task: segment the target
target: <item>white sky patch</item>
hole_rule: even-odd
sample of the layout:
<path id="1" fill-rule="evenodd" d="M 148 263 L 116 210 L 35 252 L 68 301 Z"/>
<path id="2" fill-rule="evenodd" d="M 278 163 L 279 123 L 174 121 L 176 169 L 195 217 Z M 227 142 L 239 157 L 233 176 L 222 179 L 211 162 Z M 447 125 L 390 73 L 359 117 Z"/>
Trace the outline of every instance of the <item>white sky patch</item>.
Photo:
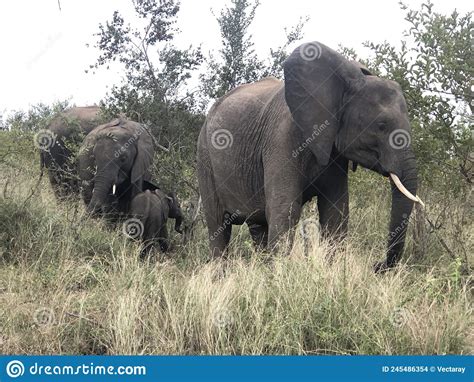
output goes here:
<path id="1" fill-rule="evenodd" d="M 114 10 L 118 10 L 126 20 L 132 21 L 135 17 L 131 0 L 61 0 L 61 12 L 56 0 L 0 1 L 0 29 L 2 56 L 0 63 L 0 111 L 26 109 L 40 102 L 49 104 L 55 101 L 68 99 L 75 105 L 87 105 L 98 103 L 105 95 L 110 86 L 119 83 L 121 78 L 121 66 L 115 65 L 109 69 L 101 68 L 94 74 L 84 72 L 97 59 L 99 52 L 91 46 L 96 42 L 93 34 L 97 32 L 99 23 L 110 20 Z M 407 26 L 397 0 L 320 1 L 306 0 L 262 0 L 250 32 L 254 37 L 256 49 L 261 58 L 267 57 L 271 47 L 275 48 L 285 41 L 284 28 L 295 25 L 300 17 L 311 16 L 304 30 L 306 36 L 302 41 L 317 40 L 335 49 L 341 44 L 353 48 L 363 57 L 366 53 L 361 44 L 367 40 L 378 42 L 386 40 L 397 45 L 402 38 L 402 32 Z M 220 34 L 217 22 L 211 12 L 211 7 L 217 15 L 226 2 L 219 0 L 182 0 L 177 24 L 181 32 L 173 42 L 180 48 L 201 45 L 204 53 L 218 50 L 220 45 Z M 455 0 L 445 1 L 435 0 L 435 12 L 450 13 L 456 8 L 462 13 L 471 10 L 468 0 Z M 422 0 L 406 1 L 411 8 L 418 9 Z"/>

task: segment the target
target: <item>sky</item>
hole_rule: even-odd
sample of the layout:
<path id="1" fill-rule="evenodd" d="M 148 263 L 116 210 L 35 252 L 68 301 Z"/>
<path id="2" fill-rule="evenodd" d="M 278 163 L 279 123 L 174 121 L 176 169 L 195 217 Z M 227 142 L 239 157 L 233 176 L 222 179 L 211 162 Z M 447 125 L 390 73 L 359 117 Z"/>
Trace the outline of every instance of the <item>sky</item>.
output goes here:
<path id="1" fill-rule="evenodd" d="M 25 110 L 40 102 L 48 104 L 66 100 L 78 106 L 97 104 L 106 94 L 112 85 L 120 83 L 122 77 L 120 65 L 110 69 L 101 68 L 94 74 L 84 72 L 97 59 L 99 52 L 93 47 L 99 24 L 110 20 L 114 11 L 118 10 L 125 19 L 133 19 L 132 0 L 60 0 L 61 10 L 58 5 L 58 0 L 16 0 L 0 2 L 0 36 L 2 56 L 0 63 L 0 115 L 6 115 L 15 110 Z M 262 0 L 250 32 L 254 37 L 256 52 L 263 57 L 268 56 L 269 49 L 280 45 L 285 41 L 284 28 L 295 25 L 301 17 L 309 16 L 310 20 L 305 27 L 303 42 L 317 40 L 335 49 L 341 44 L 364 54 L 363 42 L 367 40 L 398 44 L 407 25 L 397 0 L 320 1 L 312 0 Z M 178 15 L 178 26 L 181 32 L 176 37 L 175 44 L 182 48 L 201 45 L 204 53 L 218 49 L 220 45 L 219 28 L 211 9 L 217 14 L 230 0 L 181 0 L 181 9 Z M 468 0 L 434 0 L 436 12 L 449 13 L 456 9 L 462 13 L 472 10 Z M 411 8 L 419 9 L 422 0 L 405 0 Z"/>

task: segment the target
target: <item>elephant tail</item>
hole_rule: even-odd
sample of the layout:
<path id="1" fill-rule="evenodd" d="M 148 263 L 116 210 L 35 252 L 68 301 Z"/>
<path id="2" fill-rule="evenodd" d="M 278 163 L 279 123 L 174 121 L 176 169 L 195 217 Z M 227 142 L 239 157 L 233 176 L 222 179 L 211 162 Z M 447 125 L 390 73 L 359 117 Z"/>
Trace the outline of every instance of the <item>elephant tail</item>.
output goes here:
<path id="1" fill-rule="evenodd" d="M 199 187 L 203 210 L 205 214 L 209 230 L 211 224 L 216 226 L 221 225 L 224 213 L 224 208 L 219 198 L 216 185 L 212 163 L 208 147 L 207 136 L 207 119 L 201 130 L 198 141 L 197 154 L 197 167 Z"/>

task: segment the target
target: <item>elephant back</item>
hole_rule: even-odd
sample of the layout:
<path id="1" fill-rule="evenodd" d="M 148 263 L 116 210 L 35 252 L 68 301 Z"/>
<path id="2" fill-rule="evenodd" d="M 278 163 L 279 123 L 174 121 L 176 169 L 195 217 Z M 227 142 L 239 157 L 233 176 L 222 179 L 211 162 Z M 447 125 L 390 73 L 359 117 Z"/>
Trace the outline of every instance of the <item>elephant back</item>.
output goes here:
<path id="1" fill-rule="evenodd" d="M 100 122 L 100 108 L 96 106 L 88 106 L 84 107 L 74 107 L 65 111 L 53 119 L 48 129 L 52 131 L 58 138 L 67 139 L 73 139 L 77 138 L 81 135 L 86 135 L 96 127 Z"/>

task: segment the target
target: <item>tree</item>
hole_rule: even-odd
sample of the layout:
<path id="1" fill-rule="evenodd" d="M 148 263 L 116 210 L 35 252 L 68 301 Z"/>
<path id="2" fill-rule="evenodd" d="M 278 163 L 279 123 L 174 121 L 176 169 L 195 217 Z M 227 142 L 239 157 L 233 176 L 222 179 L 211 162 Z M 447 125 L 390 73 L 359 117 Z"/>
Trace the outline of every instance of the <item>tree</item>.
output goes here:
<path id="1" fill-rule="evenodd" d="M 165 187 L 171 189 L 180 188 L 182 193 L 188 195 L 195 186 L 189 187 L 179 184 L 176 180 L 187 185 L 194 185 L 194 168 L 189 169 L 188 163 L 194 163 L 195 153 L 195 144 L 203 119 L 202 108 L 194 94 L 188 91 L 187 84 L 193 73 L 202 63 L 202 55 L 199 47 L 180 50 L 172 44 L 173 39 L 179 31 L 176 27 L 179 4 L 176 0 L 133 0 L 136 19 L 132 24 L 124 19 L 118 11 L 114 12 L 111 20 L 100 25 L 95 46 L 101 51 L 97 61 L 88 68 L 94 70 L 117 62 L 123 66 L 125 75 L 123 83 L 114 86 L 101 104 L 106 114 L 111 117 L 123 113 L 133 120 L 147 124 L 157 143 L 168 148 L 168 152 L 159 151 L 154 177 Z"/>
<path id="2" fill-rule="evenodd" d="M 219 51 L 221 60 L 217 60 L 211 55 L 208 60 L 209 70 L 210 76 L 202 75 L 204 92 L 211 98 L 218 98 L 234 87 L 242 83 L 255 81 L 263 68 L 263 64 L 258 58 L 255 52 L 252 37 L 248 32 L 248 29 L 254 19 L 256 10 L 260 4 L 258 0 L 253 3 L 247 0 L 231 0 L 231 6 L 225 7 L 216 18 L 218 22 L 222 39 L 222 47 Z"/>
<path id="3" fill-rule="evenodd" d="M 283 63 L 288 56 L 288 49 L 291 44 L 302 39 L 304 34 L 303 33 L 303 29 L 306 24 L 310 19 L 309 16 L 300 19 L 296 25 L 289 29 L 288 28 L 284 28 L 286 39 L 285 43 L 276 49 L 270 48 L 270 56 L 267 64 L 263 72 L 263 77 L 268 76 L 274 76 L 280 79 L 283 79 Z"/>
<path id="4" fill-rule="evenodd" d="M 255 52 L 253 38 L 248 30 L 254 20 L 256 11 L 260 4 L 258 0 L 253 2 L 248 0 L 231 0 L 230 6 L 225 7 L 216 18 L 219 25 L 222 41 L 222 46 L 217 57 L 210 55 L 207 60 L 209 68 L 201 77 L 203 93 L 214 100 L 240 84 L 253 82 L 266 76 L 273 75 L 281 78 L 283 73 L 281 65 L 288 55 L 287 50 L 290 44 L 301 39 L 303 35 L 302 31 L 309 18 L 301 19 L 297 25 L 290 29 L 285 28 L 286 42 L 276 49 L 270 49 L 270 57 L 266 60 L 261 60 Z"/>
<path id="5" fill-rule="evenodd" d="M 132 28 L 116 10 L 113 15 L 111 21 L 99 25 L 98 40 L 96 46 L 101 52 L 95 64 L 90 66 L 90 69 L 96 69 L 101 66 L 108 65 L 112 62 L 117 61 L 124 65 L 125 71 L 126 85 L 131 88 L 146 92 L 161 102 L 178 101 L 179 91 L 190 77 L 193 70 L 201 63 L 202 57 L 199 48 L 195 49 L 179 50 L 170 43 L 178 31 L 175 26 L 179 6 L 176 0 L 133 0 L 134 9 L 138 18 L 137 24 L 142 24 L 141 27 Z"/>

